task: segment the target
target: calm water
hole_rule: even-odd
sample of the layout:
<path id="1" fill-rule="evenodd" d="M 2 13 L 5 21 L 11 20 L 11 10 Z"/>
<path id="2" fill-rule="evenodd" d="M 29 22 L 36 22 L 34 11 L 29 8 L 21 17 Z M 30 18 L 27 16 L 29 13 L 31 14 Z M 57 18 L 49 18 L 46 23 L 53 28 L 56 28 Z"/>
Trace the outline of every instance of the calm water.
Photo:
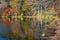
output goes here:
<path id="1" fill-rule="evenodd" d="M 39 40 L 41 38 L 49 37 L 50 36 L 50 32 L 48 32 L 48 29 L 46 28 L 49 28 L 44 26 L 46 25 L 42 24 L 40 23 L 42 22 L 40 22 L 35 19 L 28 19 L 24 18 L 24 20 L 17 19 L 13 19 L 5 18 L 4 19 L 0 19 L 0 37 L 3 38 L 10 38 L 8 39 L 14 38 L 18 40 Z M 42 25 L 42 26 L 41 27 L 41 25 Z"/>

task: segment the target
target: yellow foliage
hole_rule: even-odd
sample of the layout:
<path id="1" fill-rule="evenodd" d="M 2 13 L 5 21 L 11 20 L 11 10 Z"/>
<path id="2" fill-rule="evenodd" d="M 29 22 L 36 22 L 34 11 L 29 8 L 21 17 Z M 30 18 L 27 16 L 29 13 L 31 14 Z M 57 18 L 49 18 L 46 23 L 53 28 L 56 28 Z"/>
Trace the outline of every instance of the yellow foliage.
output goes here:
<path id="1" fill-rule="evenodd" d="M 14 0 L 10 3 L 12 7 L 16 6 L 18 2 L 18 0 Z"/>
<path id="2" fill-rule="evenodd" d="M 50 7 L 49 9 L 51 14 L 54 14 L 55 12 L 55 8 L 54 7 Z"/>
<path id="3" fill-rule="evenodd" d="M 27 0 L 25 0 L 24 4 L 22 8 L 24 10 L 26 10 L 27 9 L 29 5 L 29 1 Z"/>

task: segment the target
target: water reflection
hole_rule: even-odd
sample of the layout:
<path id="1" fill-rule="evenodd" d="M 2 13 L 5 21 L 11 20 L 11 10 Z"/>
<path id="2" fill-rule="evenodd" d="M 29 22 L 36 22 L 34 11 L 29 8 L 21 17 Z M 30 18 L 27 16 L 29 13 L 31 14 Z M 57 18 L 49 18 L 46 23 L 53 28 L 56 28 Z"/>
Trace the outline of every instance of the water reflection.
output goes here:
<path id="1" fill-rule="evenodd" d="M 39 40 L 41 36 L 43 38 L 44 37 L 48 37 L 50 35 L 48 31 L 50 30 L 46 28 L 48 28 L 49 27 L 45 27 L 45 23 L 44 20 L 42 25 L 41 22 L 37 21 L 36 18 L 32 19 L 33 18 L 24 18 L 24 20 L 20 20 L 16 18 L 17 19 L 4 18 L 2 19 L 0 19 L 0 26 L 1 24 L 0 29 L 0 35 L 1 33 L 0 37 L 12 38 L 16 38 L 18 40 L 34 40 L 38 39 Z"/>

